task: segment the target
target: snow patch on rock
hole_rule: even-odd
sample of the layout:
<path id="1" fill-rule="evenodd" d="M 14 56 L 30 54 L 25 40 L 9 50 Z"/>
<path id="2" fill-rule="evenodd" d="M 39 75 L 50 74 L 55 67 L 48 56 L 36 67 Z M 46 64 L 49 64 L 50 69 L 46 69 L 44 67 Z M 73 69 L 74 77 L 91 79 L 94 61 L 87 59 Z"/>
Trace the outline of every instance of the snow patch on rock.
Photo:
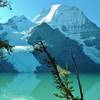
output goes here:
<path id="1" fill-rule="evenodd" d="M 100 51 L 94 47 L 91 47 L 83 46 L 83 50 L 86 55 L 90 57 L 93 61 L 99 64 L 100 64 Z"/>
<path id="2" fill-rule="evenodd" d="M 51 8 L 51 9 L 47 15 L 38 22 L 37 23 L 47 22 L 51 22 L 52 19 L 56 11 L 60 6 L 60 4 L 55 4 L 57 5 L 53 5 Z M 34 20 L 36 20 L 40 15 L 36 17 L 35 18 Z"/>

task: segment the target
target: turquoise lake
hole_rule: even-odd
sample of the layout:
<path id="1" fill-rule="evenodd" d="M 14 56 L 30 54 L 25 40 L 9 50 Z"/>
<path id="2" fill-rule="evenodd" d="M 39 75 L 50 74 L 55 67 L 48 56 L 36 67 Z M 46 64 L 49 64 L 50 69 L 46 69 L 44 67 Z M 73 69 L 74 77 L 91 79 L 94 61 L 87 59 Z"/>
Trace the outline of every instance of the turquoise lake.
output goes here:
<path id="1" fill-rule="evenodd" d="M 55 88 L 55 84 L 54 82 L 51 74 L 28 74 L 30 73 L 24 74 L 14 74 L 11 73 L 7 74 L 0 74 L 0 100 L 65 100 L 67 99 L 62 99 L 55 97 L 53 93 L 58 93 L 59 91 Z M 100 74 L 80 74 L 80 77 L 83 89 L 84 95 L 85 100 L 100 100 Z M 77 85 L 78 86 L 77 82 L 76 77 L 75 75 L 71 75 L 70 80 L 72 80 L 73 81 L 72 86 L 73 86 L 75 91 L 74 90 L 74 95 L 80 96 L 79 95 L 78 89 Z"/>

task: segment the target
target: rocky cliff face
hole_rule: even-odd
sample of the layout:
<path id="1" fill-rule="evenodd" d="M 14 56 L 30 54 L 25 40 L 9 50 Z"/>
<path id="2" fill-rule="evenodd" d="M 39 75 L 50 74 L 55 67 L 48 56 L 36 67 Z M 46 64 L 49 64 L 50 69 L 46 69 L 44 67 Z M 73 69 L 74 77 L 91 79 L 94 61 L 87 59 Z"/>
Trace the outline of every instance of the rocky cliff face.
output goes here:
<path id="1" fill-rule="evenodd" d="M 95 25 L 97 24 L 95 24 L 87 18 L 81 10 L 76 7 L 72 6 L 69 6 L 57 4 L 58 5 L 53 5 L 48 11 L 48 13 L 45 13 L 45 11 L 36 18 L 35 17 L 35 21 L 38 25 L 39 24 L 43 22 L 45 22 L 49 24 L 53 29 L 57 28 L 67 37 L 72 40 L 75 40 L 78 44 L 82 46 L 82 49 L 85 55 L 86 55 L 92 60 L 96 63 L 100 64 L 100 42 L 99 44 L 100 38 L 100 28 Z M 46 14 L 44 15 L 42 17 L 42 14 Z"/>
<path id="2" fill-rule="evenodd" d="M 48 50 L 51 55 L 56 59 L 57 63 L 63 67 L 66 67 L 66 65 L 70 65 L 71 67 L 71 71 L 74 71 L 73 63 L 72 61 L 71 54 L 71 50 L 72 50 L 74 55 L 76 59 L 76 61 L 79 67 L 79 71 L 82 72 L 95 72 L 99 70 L 100 70 L 99 64 L 97 64 L 91 60 L 88 56 L 84 54 L 81 44 L 80 46 L 76 41 L 71 39 L 67 37 L 57 29 L 52 29 L 48 24 L 44 23 L 42 23 L 42 24 L 36 27 L 31 31 L 32 35 L 30 36 L 29 41 L 30 44 L 34 44 L 36 41 L 43 40 L 47 43 L 48 47 Z M 36 54 L 38 53 L 34 54 L 34 55 L 39 62 L 41 63 L 42 67 L 37 69 L 41 71 L 45 71 L 47 70 L 47 66 L 46 68 L 47 65 L 49 70 L 50 68 L 47 64 L 46 60 L 47 58 L 44 53 L 42 54 Z"/>

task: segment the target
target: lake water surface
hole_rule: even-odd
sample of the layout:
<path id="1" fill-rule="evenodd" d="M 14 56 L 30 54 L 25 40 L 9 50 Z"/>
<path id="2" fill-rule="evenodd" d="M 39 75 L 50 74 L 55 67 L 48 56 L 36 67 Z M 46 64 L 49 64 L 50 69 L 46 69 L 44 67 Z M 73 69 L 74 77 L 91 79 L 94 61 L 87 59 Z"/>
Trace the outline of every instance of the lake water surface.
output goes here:
<path id="1" fill-rule="evenodd" d="M 55 84 L 54 82 L 51 74 L 28 74 L 30 73 L 24 74 L 15 74 L 9 73 L 11 74 L 0 74 L 0 100 L 67 100 L 65 99 L 61 99 L 54 96 L 53 93 L 55 93 L 60 92 L 55 88 Z M 85 100 L 100 100 L 100 74 L 81 74 L 80 76 L 83 89 L 84 95 Z M 73 83 L 72 84 L 74 88 L 74 94 L 78 96 L 79 94 L 77 86 L 77 81 L 75 75 L 71 75 L 71 79 L 69 79 L 73 81 Z"/>

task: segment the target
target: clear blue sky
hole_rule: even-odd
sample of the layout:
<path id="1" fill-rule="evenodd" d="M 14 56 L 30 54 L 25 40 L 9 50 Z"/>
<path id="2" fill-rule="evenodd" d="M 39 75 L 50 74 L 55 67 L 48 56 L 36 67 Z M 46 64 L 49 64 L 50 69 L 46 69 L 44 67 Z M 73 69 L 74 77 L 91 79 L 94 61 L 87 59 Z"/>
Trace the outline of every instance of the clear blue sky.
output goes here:
<path id="1" fill-rule="evenodd" d="M 73 5 L 78 7 L 86 14 L 84 15 L 88 15 L 86 16 L 100 27 L 100 0 L 10 0 L 12 3 L 13 10 L 11 11 L 6 8 L 0 8 L 0 18 L 3 18 L 1 19 L 0 20 L 0 22 L 5 22 L 11 17 L 15 15 L 24 15 L 30 19 L 31 19 L 41 12 L 42 9 L 45 8 L 49 8 L 52 4 L 56 4 L 61 3 L 59 4 Z"/>

